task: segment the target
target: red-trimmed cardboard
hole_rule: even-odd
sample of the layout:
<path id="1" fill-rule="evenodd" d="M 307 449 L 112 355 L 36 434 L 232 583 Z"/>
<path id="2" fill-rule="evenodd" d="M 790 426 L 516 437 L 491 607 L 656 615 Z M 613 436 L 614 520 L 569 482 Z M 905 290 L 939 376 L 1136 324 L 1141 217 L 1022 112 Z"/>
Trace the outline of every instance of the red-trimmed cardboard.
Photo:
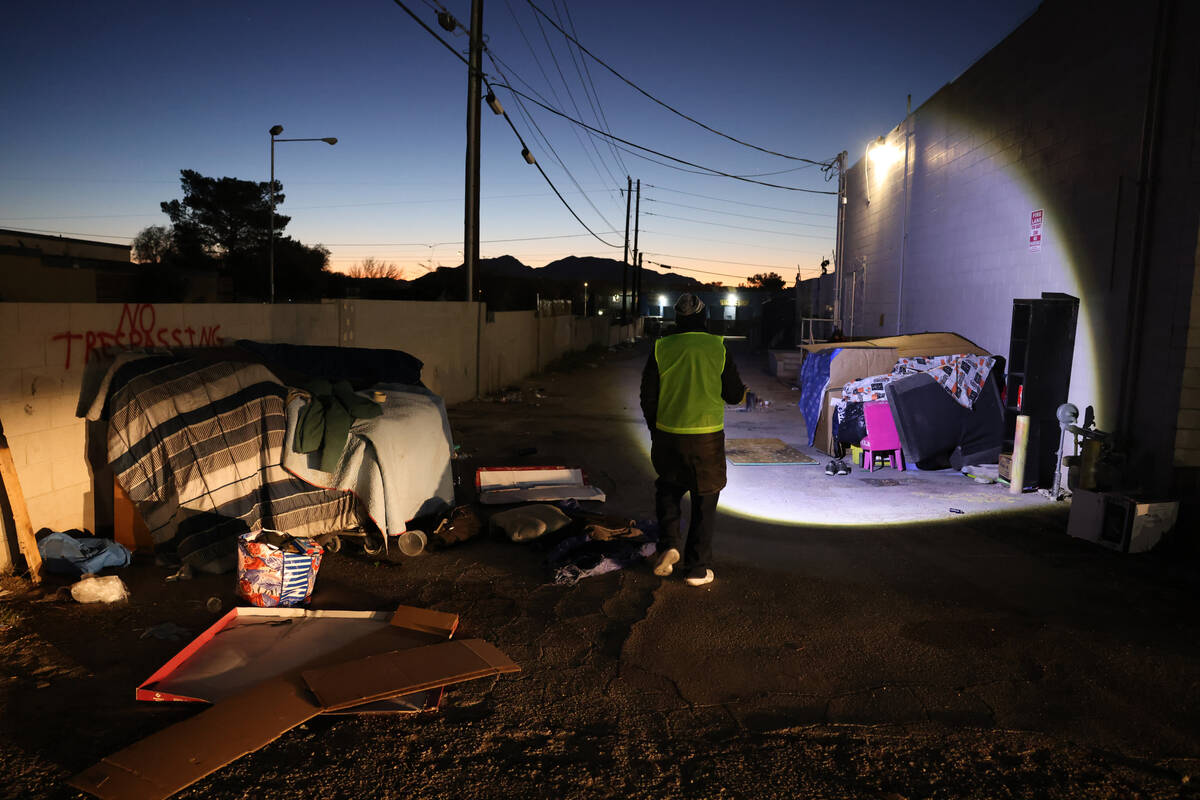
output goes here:
<path id="1" fill-rule="evenodd" d="M 322 713 L 353 706 L 489 676 L 517 671 L 521 668 L 493 646 L 481 640 L 459 640 L 388 652 L 377 649 L 388 637 L 371 634 L 317 661 L 306 672 L 295 671 L 260 683 L 214 705 L 191 718 L 156 733 L 98 762 L 69 780 L 71 786 L 106 800 L 163 800 L 235 760 L 262 747 L 289 730 Z M 451 636 L 459 621 L 456 615 L 401 606 L 392 619 L 393 627 L 408 627 L 438 637 Z M 318 686 L 325 699 L 319 699 L 311 687 Z M 217 625 L 205 634 L 220 632 Z"/>
<path id="2" fill-rule="evenodd" d="M 581 469 L 563 466 L 518 466 L 514 467 L 481 467 L 476 470 L 475 484 L 479 501 L 484 504 L 505 504 L 538 501 L 551 501 L 569 499 L 604 501 L 607 497 L 602 490 L 588 484 L 586 476 Z"/>

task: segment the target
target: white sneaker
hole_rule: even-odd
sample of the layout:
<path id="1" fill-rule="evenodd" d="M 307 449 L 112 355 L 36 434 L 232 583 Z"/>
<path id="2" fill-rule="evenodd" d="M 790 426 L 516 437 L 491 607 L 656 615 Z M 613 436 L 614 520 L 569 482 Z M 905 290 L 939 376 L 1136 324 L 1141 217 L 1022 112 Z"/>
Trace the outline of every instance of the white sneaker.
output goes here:
<path id="1" fill-rule="evenodd" d="M 678 562 L 680 558 L 680 553 L 678 549 L 674 548 L 670 548 L 658 554 L 653 571 L 656 576 L 663 577 L 669 577 L 672 573 L 674 564 Z"/>
<path id="2" fill-rule="evenodd" d="M 690 572 L 685 581 L 688 585 L 697 587 L 705 585 L 714 581 L 715 575 L 712 569 L 704 569 L 702 572 L 698 569 Z"/>

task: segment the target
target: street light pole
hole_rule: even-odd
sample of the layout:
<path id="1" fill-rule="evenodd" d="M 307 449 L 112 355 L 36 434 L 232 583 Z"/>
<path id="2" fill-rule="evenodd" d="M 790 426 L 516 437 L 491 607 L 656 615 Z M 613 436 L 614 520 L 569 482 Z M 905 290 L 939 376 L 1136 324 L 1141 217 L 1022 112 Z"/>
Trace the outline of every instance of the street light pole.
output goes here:
<path id="1" fill-rule="evenodd" d="M 271 138 L 270 155 L 270 180 L 269 187 L 270 211 L 269 266 L 269 278 L 270 282 L 269 295 L 270 304 L 275 304 L 274 255 L 274 221 L 276 205 L 275 199 L 274 154 L 275 142 L 321 141 L 331 145 L 337 145 L 337 137 L 301 138 L 277 139 L 278 135 L 283 132 L 283 125 L 274 125 L 268 130 Z"/>

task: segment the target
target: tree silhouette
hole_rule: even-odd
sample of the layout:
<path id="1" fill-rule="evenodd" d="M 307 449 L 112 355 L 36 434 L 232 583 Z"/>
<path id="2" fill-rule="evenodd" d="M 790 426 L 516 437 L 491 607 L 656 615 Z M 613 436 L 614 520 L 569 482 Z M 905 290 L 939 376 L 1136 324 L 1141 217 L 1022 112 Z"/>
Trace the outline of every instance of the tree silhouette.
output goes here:
<path id="1" fill-rule="evenodd" d="M 774 272 L 760 273 L 750 276 L 746 281 L 749 286 L 766 289 L 773 291 L 778 291 L 783 289 L 785 285 L 784 279 L 778 274 Z"/>

